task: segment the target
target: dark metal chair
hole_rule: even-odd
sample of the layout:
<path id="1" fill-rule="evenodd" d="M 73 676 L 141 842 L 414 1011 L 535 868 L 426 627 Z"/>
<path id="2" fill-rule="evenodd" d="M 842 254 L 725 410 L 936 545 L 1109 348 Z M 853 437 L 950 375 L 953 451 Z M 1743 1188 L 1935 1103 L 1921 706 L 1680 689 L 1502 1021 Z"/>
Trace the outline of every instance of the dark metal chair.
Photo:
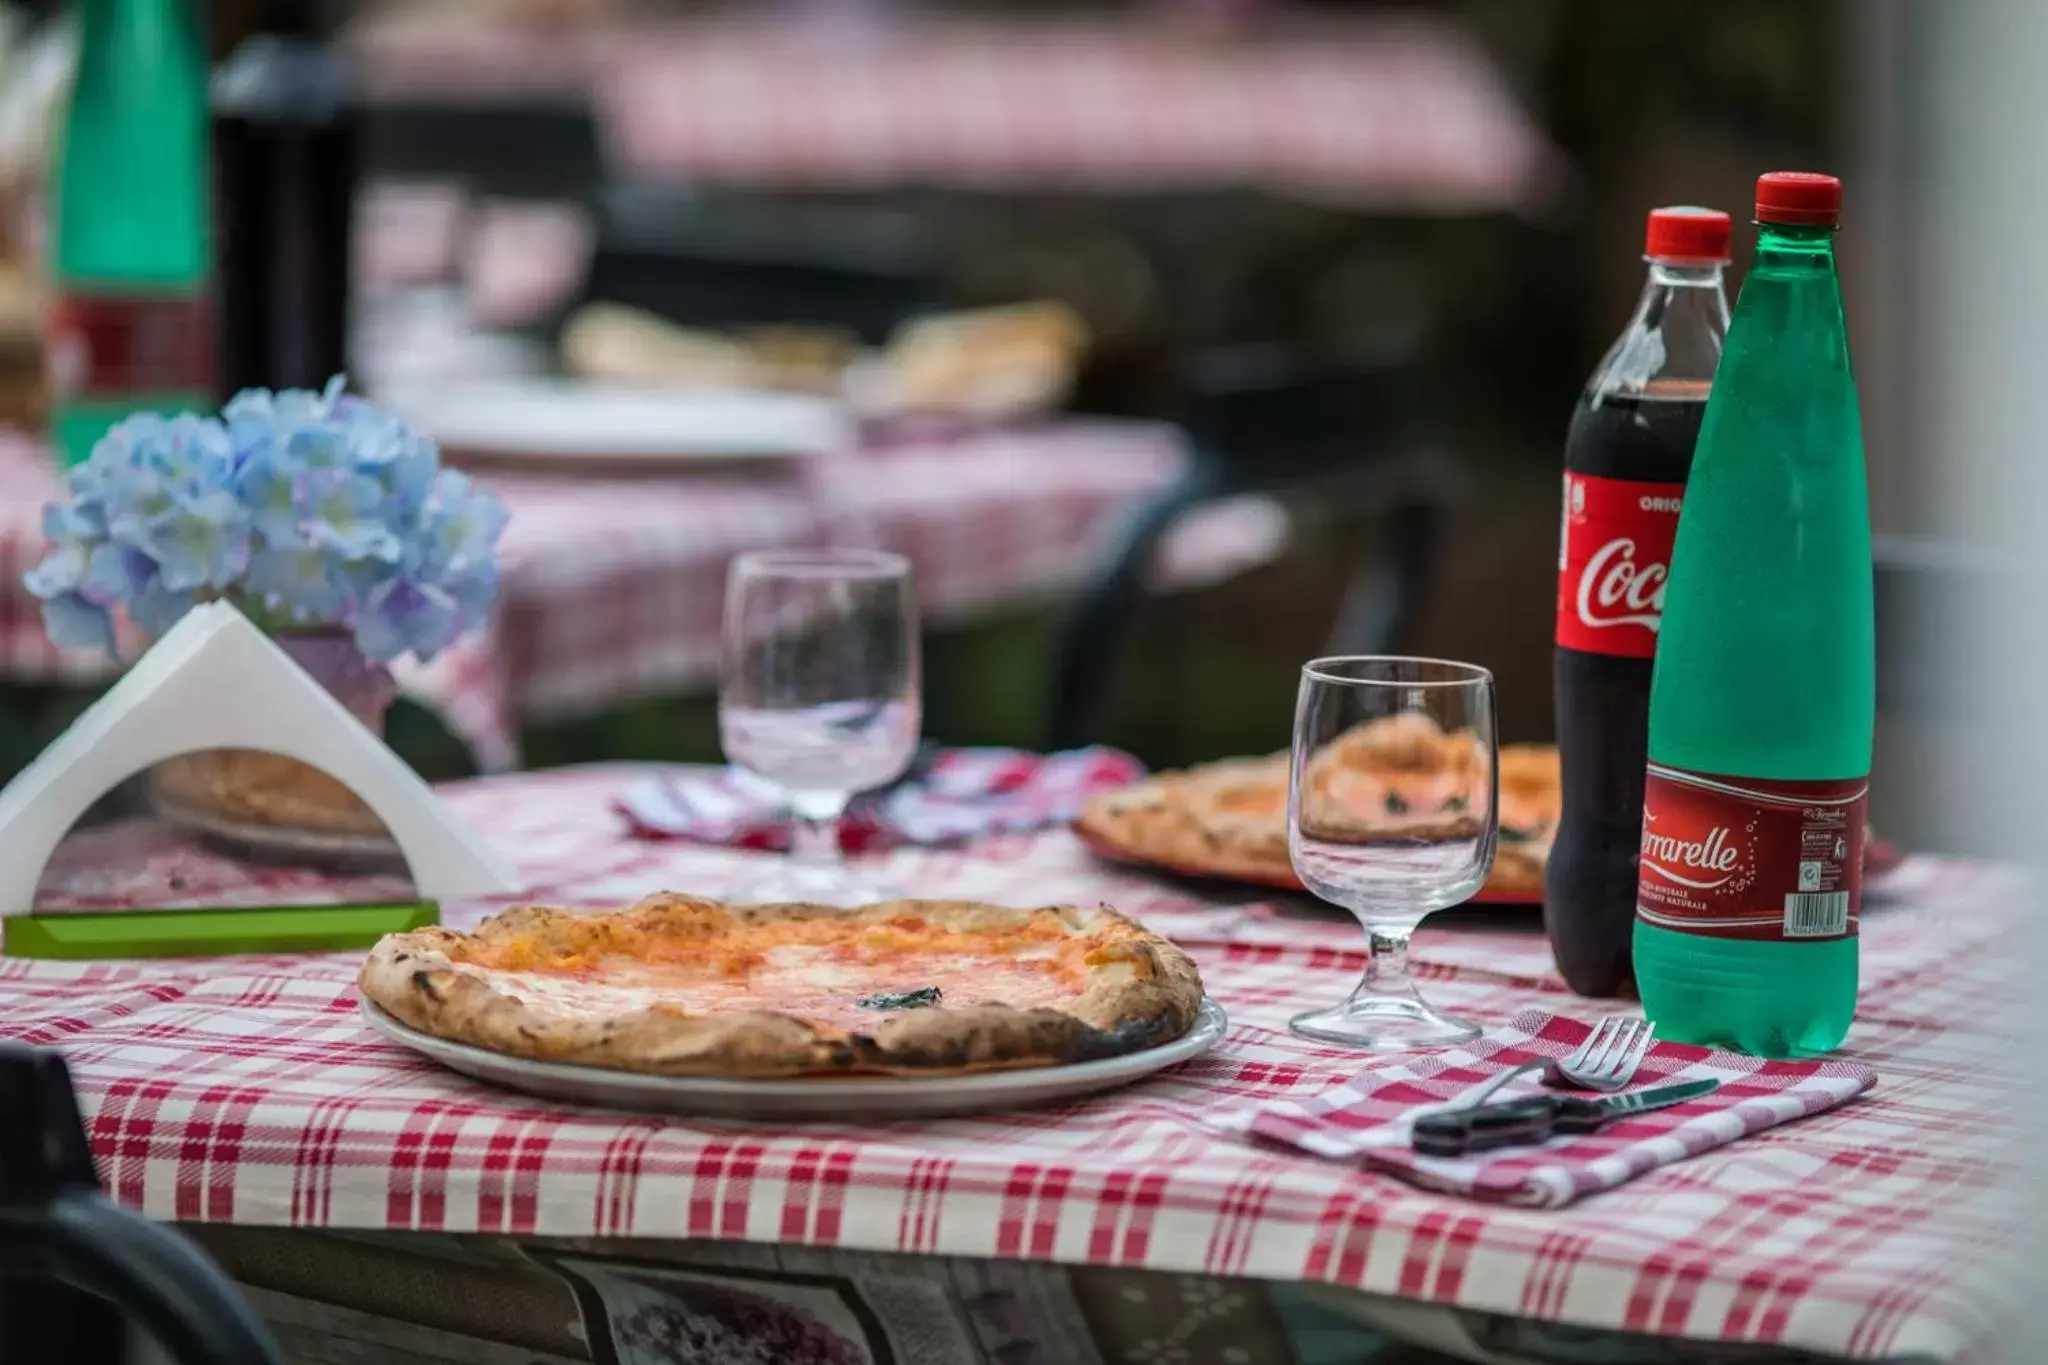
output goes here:
<path id="1" fill-rule="evenodd" d="M 1394 452 L 1408 447 L 1415 432 L 1399 373 L 1307 361 L 1279 347 L 1249 345 L 1205 353 L 1191 366 L 1186 424 L 1193 454 L 1180 480 L 1134 509 L 1073 601 L 1063 623 L 1054 663 L 1047 748 L 1067 748 L 1100 740 L 1120 648 L 1143 596 L 1143 577 L 1162 538 L 1182 516 L 1207 501 L 1244 493 L 1313 493 L 1331 503 L 1380 506 L 1382 531 L 1377 558 L 1355 569 L 1329 640 L 1331 648 L 1348 652 L 1385 652 L 1409 633 L 1426 594 L 1443 523 L 1444 486 L 1427 478 L 1387 480 Z"/>
<path id="2" fill-rule="evenodd" d="M 762 204 L 739 198 L 698 195 L 671 187 L 627 183 L 609 187 L 599 196 L 596 240 L 589 276 L 579 302 L 606 301 L 645 309 L 682 326 L 717 330 L 784 323 L 839 326 L 877 343 L 908 317 L 937 307 L 942 299 L 936 255 L 923 228 L 913 216 L 884 208 L 790 201 Z"/>
<path id="3" fill-rule="evenodd" d="M 55 1053 L 0 1044 L 0 1362 L 62 1362 L 66 1365 L 99 1365 L 129 1358 L 131 1320 L 182 1365 L 277 1365 L 283 1356 L 230 1279 L 180 1235 L 106 1199 L 101 1193 L 67 1068 Z"/>
<path id="4" fill-rule="evenodd" d="M 582 100 L 537 98 L 508 101 L 370 102 L 361 108 L 363 164 L 366 177 L 460 181 L 476 193 L 518 199 L 558 199 L 589 203 L 604 181 L 604 160 L 594 116 Z"/>

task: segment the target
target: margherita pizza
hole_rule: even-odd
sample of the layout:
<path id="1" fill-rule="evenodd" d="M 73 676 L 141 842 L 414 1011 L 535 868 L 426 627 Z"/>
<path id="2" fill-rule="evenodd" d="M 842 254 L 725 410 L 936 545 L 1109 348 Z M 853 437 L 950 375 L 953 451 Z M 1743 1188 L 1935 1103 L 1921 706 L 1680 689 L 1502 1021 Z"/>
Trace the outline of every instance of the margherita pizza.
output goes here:
<path id="1" fill-rule="evenodd" d="M 1108 908 L 1014 909 L 962 902 L 897 901 L 850 911 L 811 905 L 736 906 L 665 893 L 621 911 L 597 914 L 528 905 L 497 914 L 470 934 L 437 927 L 389 936 L 372 950 L 359 975 L 368 999 L 414 1029 L 519 1057 L 667 1075 L 770 1077 L 825 1073 L 936 1074 L 1061 1064 L 1140 1050 L 1176 1039 L 1193 1024 L 1203 994 L 1197 967 L 1183 951 Z"/>
<path id="2" fill-rule="evenodd" d="M 1232 759 L 1158 776 L 1129 788 L 1095 797 L 1086 805 L 1077 827 L 1086 842 L 1108 854 L 1185 872 L 1297 887 L 1287 848 L 1288 754 L 1251 759 Z M 1358 838 L 1451 837 L 1473 822 L 1474 813 L 1465 808 L 1472 766 L 1482 761 L 1469 733 L 1447 733 L 1421 716 L 1405 715 L 1369 723 L 1350 731 L 1315 756 L 1309 770 L 1325 812 L 1345 811 L 1347 831 Z M 1537 900 L 1561 804 L 1558 753 L 1551 746 L 1511 745 L 1499 750 L 1500 837 L 1494 865 L 1482 897 Z"/>

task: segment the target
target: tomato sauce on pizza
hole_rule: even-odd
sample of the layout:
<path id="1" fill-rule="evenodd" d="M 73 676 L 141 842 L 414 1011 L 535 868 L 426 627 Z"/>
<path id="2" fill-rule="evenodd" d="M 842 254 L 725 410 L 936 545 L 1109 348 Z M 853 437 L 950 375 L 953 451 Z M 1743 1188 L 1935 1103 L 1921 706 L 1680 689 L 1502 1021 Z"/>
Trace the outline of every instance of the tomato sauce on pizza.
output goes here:
<path id="1" fill-rule="evenodd" d="M 456 958 L 457 969 L 487 973 L 502 991 L 568 1015 L 597 1017 L 665 1007 L 693 1014 L 771 1010 L 846 1034 L 874 1027 L 890 1009 L 1000 1004 L 1018 1008 L 1050 1007 L 1086 991 L 1090 950 L 1047 913 L 1006 932 L 973 934 L 944 930 L 913 914 L 865 925 L 822 920 L 724 924 L 716 933 L 688 938 L 644 930 L 626 935 L 613 931 L 562 944 L 557 936 L 529 935 L 494 943 Z"/>

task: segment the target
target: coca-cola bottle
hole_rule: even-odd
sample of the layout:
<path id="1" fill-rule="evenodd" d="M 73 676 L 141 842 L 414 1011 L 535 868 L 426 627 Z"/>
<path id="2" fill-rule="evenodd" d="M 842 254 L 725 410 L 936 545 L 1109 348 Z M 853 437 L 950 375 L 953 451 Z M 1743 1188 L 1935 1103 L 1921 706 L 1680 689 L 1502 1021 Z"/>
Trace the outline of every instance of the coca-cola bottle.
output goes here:
<path id="1" fill-rule="evenodd" d="M 1646 237 L 1648 276 L 1633 316 L 1592 377 L 1573 415 L 1566 446 L 1554 676 L 1555 716 L 1562 763 L 1562 815 L 1547 862 L 1544 915 L 1559 969 L 1574 991 L 1600 997 L 1632 990 L 1631 950 L 1642 817 L 1649 690 L 1666 577 L 1684 489 L 1729 316 L 1722 280 L 1732 228 L 1728 214 L 1696 207 L 1667 207 L 1650 212 Z"/>

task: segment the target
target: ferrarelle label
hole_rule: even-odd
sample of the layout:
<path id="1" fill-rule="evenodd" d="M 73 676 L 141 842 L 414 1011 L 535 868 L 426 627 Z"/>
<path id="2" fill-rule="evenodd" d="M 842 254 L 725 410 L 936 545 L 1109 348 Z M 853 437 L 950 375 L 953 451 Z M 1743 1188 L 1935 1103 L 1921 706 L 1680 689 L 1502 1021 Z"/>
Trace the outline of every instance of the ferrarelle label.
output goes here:
<path id="1" fill-rule="evenodd" d="M 1838 938 L 1858 933 L 1866 824 L 1867 778 L 1802 782 L 1717 776 L 1652 764 L 1648 768 L 1639 872 L 1638 918 L 1660 927 L 1710 936 L 1769 940 Z"/>

